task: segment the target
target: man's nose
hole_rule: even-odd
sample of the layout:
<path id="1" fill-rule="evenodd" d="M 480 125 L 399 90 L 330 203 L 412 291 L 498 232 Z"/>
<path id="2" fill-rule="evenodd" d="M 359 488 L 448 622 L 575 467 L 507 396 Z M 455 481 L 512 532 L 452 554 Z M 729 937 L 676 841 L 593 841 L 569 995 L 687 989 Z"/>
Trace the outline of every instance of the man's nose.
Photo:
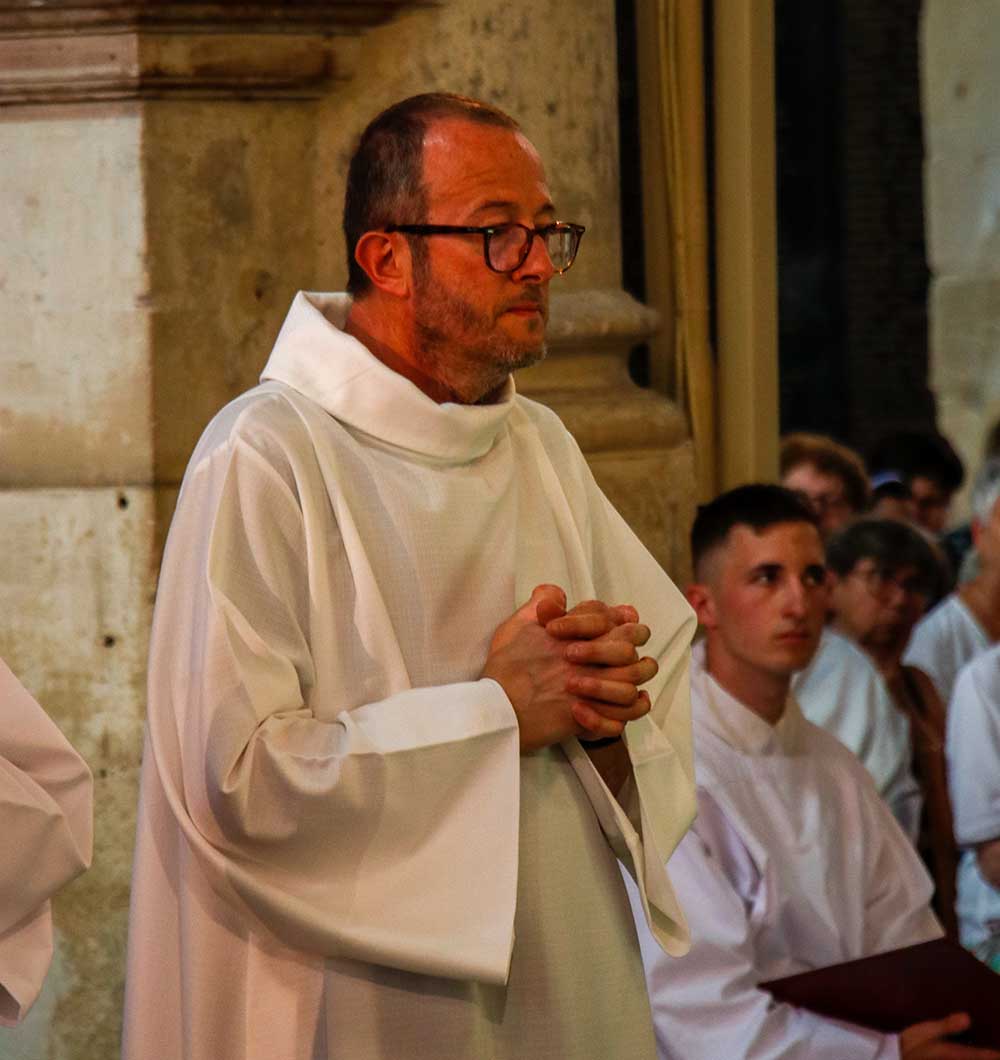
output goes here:
<path id="1" fill-rule="evenodd" d="M 520 267 L 510 275 L 517 282 L 533 282 L 540 283 L 549 281 L 556 272 L 548 252 L 544 238 L 534 233 L 527 257 Z"/>
<path id="2" fill-rule="evenodd" d="M 785 595 L 785 612 L 796 617 L 803 617 L 807 611 L 808 595 L 808 589 L 803 580 L 794 577 L 787 580 Z"/>

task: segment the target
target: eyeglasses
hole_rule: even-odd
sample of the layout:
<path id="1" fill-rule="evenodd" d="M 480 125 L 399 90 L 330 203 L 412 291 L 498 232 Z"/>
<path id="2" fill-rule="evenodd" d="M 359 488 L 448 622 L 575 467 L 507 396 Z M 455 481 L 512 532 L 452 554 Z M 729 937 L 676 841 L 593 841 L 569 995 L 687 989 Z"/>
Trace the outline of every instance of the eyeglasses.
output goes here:
<path id="1" fill-rule="evenodd" d="M 536 236 L 542 239 L 555 272 L 561 274 L 567 272 L 574 262 L 585 227 L 577 224 L 557 222 L 533 228 L 517 223 L 488 226 L 465 226 L 426 224 L 389 224 L 384 231 L 420 235 L 447 235 L 482 234 L 485 262 L 491 270 L 498 273 L 510 273 L 520 268 L 528 258 Z"/>
<path id="2" fill-rule="evenodd" d="M 891 594 L 893 589 L 897 589 L 907 596 L 926 597 L 930 594 L 926 580 L 918 574 L 908 574 L 877 567 L 858 566 L 850 573 L 863 581 L 869 592 L 879 599 L 887 599 Z"/>

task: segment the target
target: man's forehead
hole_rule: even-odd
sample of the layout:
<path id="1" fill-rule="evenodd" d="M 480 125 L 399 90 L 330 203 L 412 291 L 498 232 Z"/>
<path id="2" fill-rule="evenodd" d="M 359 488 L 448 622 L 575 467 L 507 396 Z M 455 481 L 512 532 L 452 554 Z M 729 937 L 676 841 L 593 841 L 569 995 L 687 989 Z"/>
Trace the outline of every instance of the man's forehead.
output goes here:
<path id="1" fill-rule="evenodd" d="M 434 120 L 428 127 L 423 144 L 423 181 L 431 203 L 458 201 L 469 208 L 481 208 L 492 204 L 525 207 L 535 212 L 552 206 L 540 156 L 528 139 L 519 131 L 499 126 L 453 118 Z"/>
<path id="2" fill-rule="evenodd" d="M 775 523 L 758 531 L 746 524 L 737 524 L 731 528 L 724 543 L 723 550 L 730 562 L 742 566 L 756 566 L 760 564 L 776 564 L 782 566 L 796 566 L 824 562 L 824 551 L 818 530 L 808 521 Z"/>

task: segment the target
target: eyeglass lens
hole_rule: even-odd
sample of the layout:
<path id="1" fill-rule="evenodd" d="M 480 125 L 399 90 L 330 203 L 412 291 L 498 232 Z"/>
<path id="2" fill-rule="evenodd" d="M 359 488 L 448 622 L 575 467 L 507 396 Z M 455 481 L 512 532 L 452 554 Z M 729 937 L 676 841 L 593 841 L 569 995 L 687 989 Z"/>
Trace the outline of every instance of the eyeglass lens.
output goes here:
<path id="1" fill-rule="evenodd" d="M 530 252 L 530 244 L 536 233 L 544 242 L 555 272 L 564 272 L 574 261 L 579 238 L 574 229 L 551 226 L 537 232 L 519 224 L 513 224 L 494 230 L 488 237 L 489 264 L 495 271 L 510 272 L 520 267 Z"/>

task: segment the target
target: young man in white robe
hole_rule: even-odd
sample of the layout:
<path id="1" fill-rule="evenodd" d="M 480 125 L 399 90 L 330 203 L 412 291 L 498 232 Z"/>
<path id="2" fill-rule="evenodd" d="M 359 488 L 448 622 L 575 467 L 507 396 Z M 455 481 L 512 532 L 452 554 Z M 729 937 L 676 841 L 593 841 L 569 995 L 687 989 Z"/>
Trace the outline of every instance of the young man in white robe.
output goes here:
<path id="1" fill-rule="evenodd" d="M 601 494 L 577 447 L 553 414 L 516 394 L 510 372 L 543 356 L 549 280 L 571 266 L 583 229 L 558 222 L 538 154 L 509 117 L 482 103 L 436 94 L 398 103 L 369 125 L 350 168 L 345 220 L 353 296 L 297 295 L 258 386 L 223 410 L 204 433 L 188 468 L 166 550 L 152 637 L 148 723 L 131 912 L 124 1045 L 126 1060 L 418 1060 L 601 1060 L 655 1055 L 638 946 L 617 859 L 635 876 L 651 935 L 674 954 L 686 950 L 686 929 L 663 866 L 694 814 L 687 679 L 693 616 L 684 599 Z"/>
<path id="2" fill-rule="evenodd" d="M 0 818 L 3 822 L 3 855 L 0 859 L 0 1026 L 12 1027 L 20 1023 L 40 993 L 54 951 L 51 900 L 58 891 L 89 867 L 92 853 L 92 777 L 88 766 L 37 702 L 0 659 Z M 0 1030 L 0 1055 L 5 1055 L 4 1031 Z"/>
<path id="3" fill-rule="evenodd" d="M 914 629 L 904 662 L 918 668 L 930 678 L 943 702 L 949 703 L 959 671 L 968 663 L 1000 638 L 1000 457 L 987 460 L 977 475 L 971 494 L 973 545 L 977 555 L 976 574 L 963 583 L 925 616 Z"/>
<path id="4" fill-rule="evenodd" d="M 693 945 L 683 961 L 667 961 L 643 925 L 639 901 L 635 908 L 661 1058 L 676 1060 L 806 1060 L 918 1060 L 999 1057 L 1000 1053 L 963 1047 L 946 1039 L 968 1025 L 963 1014 L 914 1026 L 893 1036 L 819 1016 L 774 1000 L 758 983 L 938 937 L 941 931 L 928 905 L 932 885 L 914 850 L 876 792 L 867 771 L 839 741 L 804 718 L 789 690 L 792 675 L 806 664 L 817 647 L 828 604 L 823 547 L 813 513 L 798 495 L 774 485 L 750 485 L 731 491 L 700 509 L 692 533 L 696 582 L 687 591 L 706 635 L 693 654 L 692 696 L 699 816 L 670 861 L 671 877 L 688 917 Z"/>
<path id="5" fill-rule="evenodd" d="M 981 653 L 960 672 L 948 711 L 947 754 L 956 840 L 962 849 L 957 878 L 957 906 L 961 942 L 1000 972 L 1000 645 Z"/>

